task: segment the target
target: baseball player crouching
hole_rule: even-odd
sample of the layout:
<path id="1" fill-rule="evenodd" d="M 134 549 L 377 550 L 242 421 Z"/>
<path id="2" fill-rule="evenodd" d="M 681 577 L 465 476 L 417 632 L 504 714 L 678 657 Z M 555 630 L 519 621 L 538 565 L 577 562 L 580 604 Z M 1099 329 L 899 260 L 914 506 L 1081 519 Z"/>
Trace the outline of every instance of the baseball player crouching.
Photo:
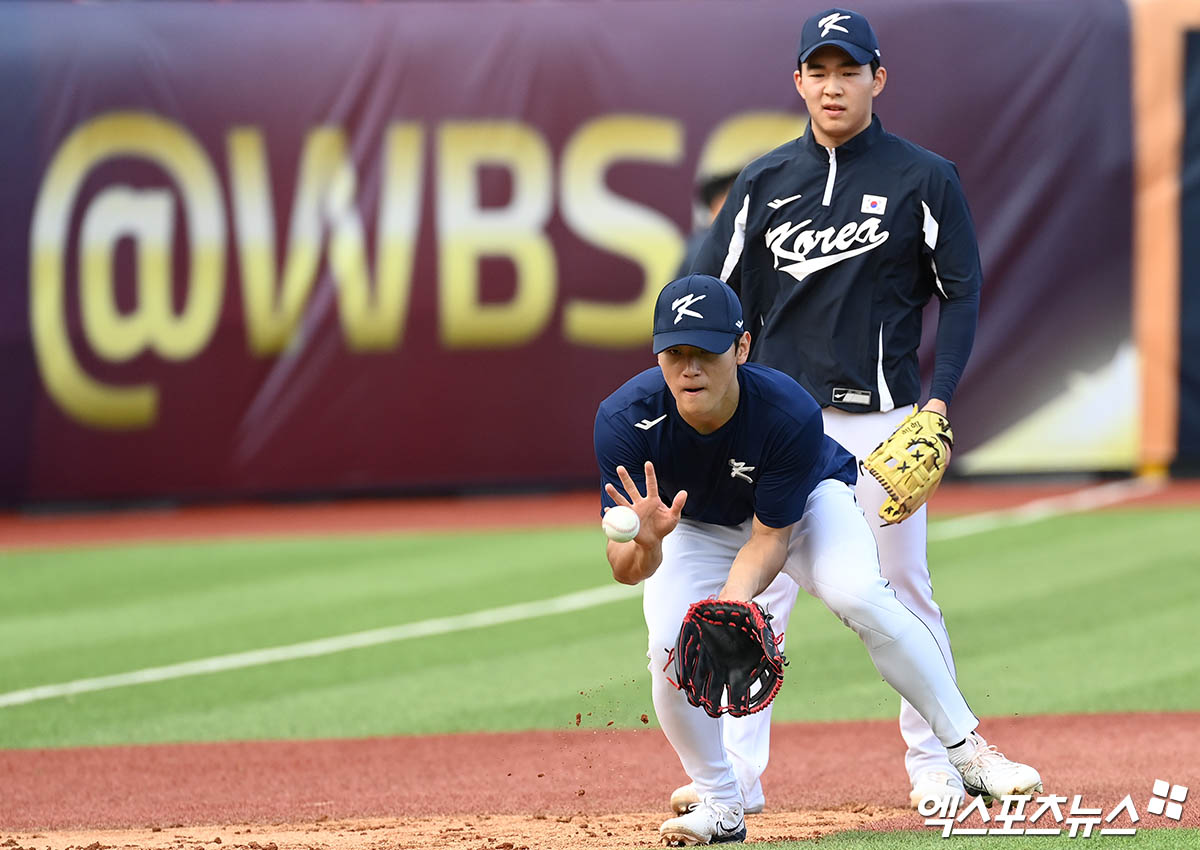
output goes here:
<path id="1" fill-rule="evenodd" d="M 745 801 L 722 741 L 721 720 L 694 706 L 667 677 L 668 656 L 690 604 L 709 597 L 750 601 L 784 571 L 859 635 L 881 676 L 927 719 L 968 789 L 985 797 L 1040 792 L 1042 779 L 1033 767 L 1008 760 L 976 733 L 977 722 L 949 671 L 935 639 L 881 577 L 874 540 L 852 490 L 857 474 L 854 457 L 824 433 L 820 407 L 794 379 L 769 367 L 747 362 L 750 344 L 737 294 L 714 276 L 691 275 L 669 283 L 658 296 L 653 318 L 653 347 L 659 365 L 634 376 L 601 403 L 595 420 L 594 445 L 603 483 L 602 508 L 625 505 L 635 510 L 641 525 L 633 540 L 606 543 L 614 579 L 631 585 L 643 582 L 654 712 L 696 791 L 697 805 L 660 825 L 661 839 L 673 846 L 739 841 L 745 839 Z"/>

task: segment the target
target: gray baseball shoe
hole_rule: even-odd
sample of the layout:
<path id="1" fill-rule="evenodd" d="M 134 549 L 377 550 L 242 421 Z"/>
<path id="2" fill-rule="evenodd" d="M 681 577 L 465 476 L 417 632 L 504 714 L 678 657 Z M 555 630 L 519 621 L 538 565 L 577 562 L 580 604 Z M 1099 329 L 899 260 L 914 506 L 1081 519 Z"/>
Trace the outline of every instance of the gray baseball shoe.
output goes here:
<path id="1" fill-rule="evenodd" d="M 667 820 L 660 826 L 660 837 L 667 846 L 676 847 L 745 841 L 747 833 L 741 805 L 726 806 L 709 799 L 699 803 L 688 813 Z"/>
<path id="2" fill-rule="evenodd" d="M 682 815 L 688 813 L 699 804 L 700 800 L 694 785 L 689 783 L 676 789 L 672 794 L 670 800 L 670 808 L 677 815 Z M 757 804 L 744 806 L 744 814 L 757 814 L 762 812 L 765 804 L 760 800 Z"/>
<path id="3" fill-rule="evenodd" d="M 983 797 L 985 805 L 990 805 L 997 798 L 1007 795 L 1033 795 L 1042 792 L 1043 788 L 1040 774 L 1031 766 L 1009 760 L 993 746 L 987 744 L 986 740 L 973 731 L 962 745 L 947 750 L 950 762 L 961 775 L 966 792 L 972 795 Z"/>

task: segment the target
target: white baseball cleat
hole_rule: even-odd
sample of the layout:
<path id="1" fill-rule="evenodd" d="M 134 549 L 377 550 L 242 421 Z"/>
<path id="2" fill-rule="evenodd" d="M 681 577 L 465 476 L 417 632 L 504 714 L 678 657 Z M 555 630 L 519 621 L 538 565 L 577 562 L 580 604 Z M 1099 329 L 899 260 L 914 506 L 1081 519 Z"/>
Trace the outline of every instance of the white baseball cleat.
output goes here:
<path id="1" fill-rule="evenodd" d="M 956 801 L 955 809 L 959 808 L 965 799 L 965 794 L 962 782 L 958 775 L 939 770 L 934 770 L 920 773 L 914 781 L 910 796 L 910 807 L 918 808 L 923 800 L 929 799 L 936 800 L 940 809 L 943 803 L 952 800 Z"/>
<path id="2" fill-rule="evenodd" d="M 660 826 L 660 837 L 664 844 L 674 847 L 745 841 L 747 834 L 742 806 L 737 804 L 730 806 L 718 803 L 709 799 L 699 803 L 688 813 L 667 820 Z"/>
<path id="3" fill-rule="evenodd" d="M 990 806 L 994 799 L 1007 795 L 1031 795 L 1042 792 L 1043 788 L 1040 774 L 1031 766 L 1009 760 L 993 746 L 987 744 L 986 740 L 973 731 L 960 746 L 948 749 L 948 755 L 951 763 L 961 775 L 966 793 L 983 797 L 985 804 Z"/>
<path id="4" fill-rule="evenodd" d="M 688 813 L 699 804 L 700 800 L 694 785 L 689 783 L 676 789 L 672 794 L 670 800 L 670 808 L 677 815 L 682 815 Z M 760 801 L 756 804 L 744 806 L 743 810 L 745 814 L 757 814 L 763 812 L 764 802 Z"/>

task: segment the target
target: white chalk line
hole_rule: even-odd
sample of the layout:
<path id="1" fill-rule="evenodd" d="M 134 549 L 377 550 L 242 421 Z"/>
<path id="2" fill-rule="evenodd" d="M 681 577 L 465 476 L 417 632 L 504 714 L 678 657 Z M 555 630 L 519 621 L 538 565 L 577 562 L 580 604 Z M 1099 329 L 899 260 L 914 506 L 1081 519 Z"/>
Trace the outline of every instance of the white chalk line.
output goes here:
<path id="1" fill-rule="evenodd" d="M 1164 480 L 1144 478 L 1119 480 L 1089 487 L 1063 494 L 1034 500 L 1013 508 L 981 512 L 929 524 L 928 538 L 931 542 L 955 539 L 989 531 L 1029 524 L 1053 517 L 1096 510 L 1150 494 L 1167 486 Z"/>
<path id="2" fill-rule="evenodd" d="M 111 675 L 37 687 L 0 694 L 0 707 L 20 705 L 53 698 L 126 686 L 149 683 L 333 654 L 349 650 L 520 621 L 548 615 L 572 612 L 640 595 L 640 587 L 612 584 L 552 598 L 348 634 L 283 646 L 237 653 Z"/>
<path id="3" fill-rule="evenodd" d="M 580 610 L 641 595 L 640 587 L 613 584 L 552 598 L 309 641 L 296 644 L 224 655 L 130 672 L 42 686 L 0 694 L 0 708 L 102 690 L 227 671 L 331 654 L 406 640 L 503 624 Z M 1015 508 L 983 512 L 929 524 L 929 541 L 942 541 L 1030 523 L 1056 516 L 1094 510 L 1148 494 L 1166 485 L 1161 482 L 1143 479 L 1129 479 L 1089 487 L 1066 494 L 1032 501 Z"/>

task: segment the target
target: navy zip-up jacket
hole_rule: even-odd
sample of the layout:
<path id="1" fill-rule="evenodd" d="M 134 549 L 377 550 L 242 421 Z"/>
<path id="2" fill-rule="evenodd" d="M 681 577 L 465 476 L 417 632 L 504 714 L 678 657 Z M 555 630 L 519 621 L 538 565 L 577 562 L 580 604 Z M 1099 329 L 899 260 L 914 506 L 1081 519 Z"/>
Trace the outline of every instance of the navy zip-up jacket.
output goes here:
<path id="1" fill-rule="evenodd" d="M 917 351 L 921 336 L 922 309 L 934 294 L 941 300 L 931 395 L 949 403 L 972 348 L 977 321 L 982 272 L 973 224 L 954 164 L 890 132 L 874 116 L 868 129 L 835 148 L 824 148 L 813 138 L 811 125 L 804 135 L 751 162 L 739 175 L 690 271 L 718 276 L 739 293 L 752 339 L 751 359 L 789 373 L 822 405 L 855 412 L 886 410 L 919 402 L 921 390 Z"/>

